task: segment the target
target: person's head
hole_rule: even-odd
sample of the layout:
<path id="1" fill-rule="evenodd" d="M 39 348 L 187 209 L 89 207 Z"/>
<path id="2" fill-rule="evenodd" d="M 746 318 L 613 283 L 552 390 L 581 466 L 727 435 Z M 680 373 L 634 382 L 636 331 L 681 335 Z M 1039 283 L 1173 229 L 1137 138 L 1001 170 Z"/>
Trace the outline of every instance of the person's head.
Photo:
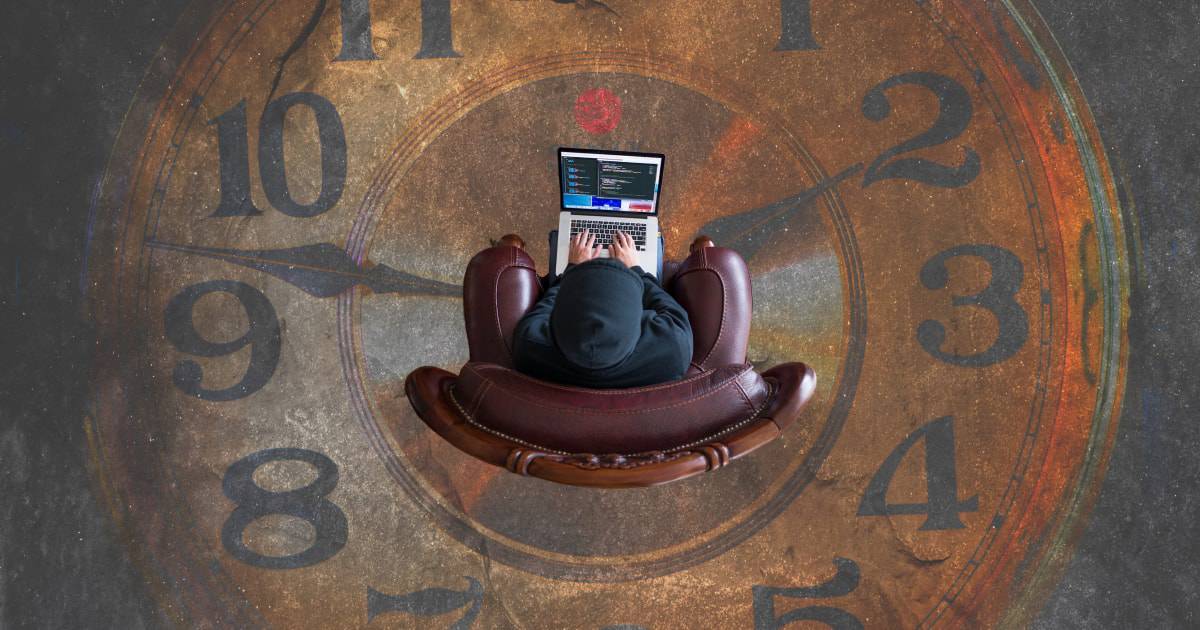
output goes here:
<path id="1" fill-rule="evenodd" d="M 643 285 L 641 278 L 617 259 L 597 258 L 575 266 L 563 274 L 559 284 L 559 290 L 550 318 L 551 333 L 560 351 L 569 362 L 583 369 L 603 369 L 619 363 L 631 353 L 640 337 L 641 328 Z"/>

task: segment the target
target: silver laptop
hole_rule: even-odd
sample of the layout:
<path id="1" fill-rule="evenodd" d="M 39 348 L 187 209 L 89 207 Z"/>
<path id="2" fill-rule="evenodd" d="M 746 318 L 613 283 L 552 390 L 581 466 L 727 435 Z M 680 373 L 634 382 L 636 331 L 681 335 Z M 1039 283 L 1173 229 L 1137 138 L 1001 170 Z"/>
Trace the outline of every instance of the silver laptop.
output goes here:
<path id="1" fill-rule="evenodd" d="M 657 277 L 660 262 L 658 217 L 660 187 L 665 156 L 661 154 L 567 148 L 558 148 L 561 206 L 554 274 L 562 274 L 568 263 L 570 237 L 586 228 L 596 236 L 595 244 L 601 246 L 601 257 L 611 257 L 609 247 L 618 229 L 634 237 L 640 268 Z"/>

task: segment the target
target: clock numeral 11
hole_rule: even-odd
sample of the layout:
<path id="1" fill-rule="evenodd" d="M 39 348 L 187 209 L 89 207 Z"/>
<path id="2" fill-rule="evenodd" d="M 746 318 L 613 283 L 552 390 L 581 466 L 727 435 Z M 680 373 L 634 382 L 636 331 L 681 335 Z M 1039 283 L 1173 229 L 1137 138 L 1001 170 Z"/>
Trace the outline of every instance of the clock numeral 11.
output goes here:
<path id="1" fill-rule="evenodd" d="M 263 190 L 272 206 L 287 215 L 300 218 L 316 217 L 334 207 L 342 196 L 347 172 L 347 146 L 343 124 L 335 107 L 325 97 L 309 92 L 295 92 L 271 101 L 264 110 L 259 127 L 258 160 Z M 208 123 L 217 125 L 221 198 L 219 206 L 211 217 L 252 216 L 262 214 L 251 199 L 250 169 L 246 105 L 244 100 Z M 306 106 L 312 111 L 317 122 L 321 157 L 321 189 L 316 199 L 307 205 L 297 202 L 289 191 L 283 149 L 283 125 L 288 112 L 296 105 Z"/>
<path id="2" fill-rule="evenodd" d="M 341 0 L 340 11 L 342 38 L 342 47 L 335 61 L 370 61 L 379 59 L 373 48 L 370 9 L 370 0 Z M 421 0 L 421 48 L 413 57 L 419 59 L 456 58 L 462 56 L 453 47 L 453 28 L 451 12 L 451 0 Z M 811 20 L 811 0 L 780 0 L 781 32 L 776 51 L 816 50 L 821 48 L 812 33 Z M 561 4 L 574 3 L 569 0 L 554 0 Z"/>

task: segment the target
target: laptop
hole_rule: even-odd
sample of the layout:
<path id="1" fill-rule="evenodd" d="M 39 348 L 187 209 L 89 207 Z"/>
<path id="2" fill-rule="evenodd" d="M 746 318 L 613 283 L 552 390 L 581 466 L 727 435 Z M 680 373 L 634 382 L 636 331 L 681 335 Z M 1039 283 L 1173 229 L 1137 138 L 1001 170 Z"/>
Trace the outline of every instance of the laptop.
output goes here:
<path id="1" fill-rule="evenodd" d="M 570 237 L 586 228 L 596 236 L 594 245 L 601 245 L 600 257 L 611 257 L 609 248 L 618 229 L 633 236 L 640 268 L 657 277 L 660 272 L 661 254 L 658 220 L 660 187 L 665 156 L 661 154 L 570 148 L 558 148 L 561 206 L 555 255 L 554 275 L 561 275 L 568 264 Z"/>

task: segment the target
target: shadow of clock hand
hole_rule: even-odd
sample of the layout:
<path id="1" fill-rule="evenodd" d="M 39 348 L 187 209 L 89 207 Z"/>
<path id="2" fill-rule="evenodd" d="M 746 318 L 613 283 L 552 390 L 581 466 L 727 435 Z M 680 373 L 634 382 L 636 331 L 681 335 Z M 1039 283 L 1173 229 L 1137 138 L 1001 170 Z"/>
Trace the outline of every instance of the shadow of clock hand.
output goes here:
<path id="1" fill-rule="evenodd" d="M 192 254 L 222 260 L 245 267 L 265 272 L 284 280 L 315 297 L 332 297 L 356 285 L 362 284 L 377 293 L 394 293 L 454 297 L 462 297 L 461 285 L 432 280 L 397 270 L 381 263 L 368 268 L 361 267 L 341 248 L 330 243 L 324 243 L 274 250 L 243 250 L 174 244 L 148 240 L 147 247 Z"/>
<path id="2" fill-rule="evenodd" d="M 860 171 L 864 167 L 861 162 L 847 168 L 838 174 L 820 181 L 807 189 L 770 204 L 736 214 L 720 217 L 703 225 L 696 236 L 703 234 L 708 236 L 718 245 L 734 249 L 748 262 L 791 220 L 794 215 L 828 190 L 835 187 L 844 180 Z"/>

